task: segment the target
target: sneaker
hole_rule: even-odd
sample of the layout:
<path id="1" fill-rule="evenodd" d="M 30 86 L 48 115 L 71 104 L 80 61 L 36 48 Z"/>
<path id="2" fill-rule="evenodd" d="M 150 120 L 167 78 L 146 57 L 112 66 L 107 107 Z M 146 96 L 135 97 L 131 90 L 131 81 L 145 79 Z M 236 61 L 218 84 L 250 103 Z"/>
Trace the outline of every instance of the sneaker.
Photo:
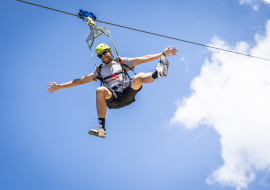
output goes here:
<path id="1" fill-rule="evenodd" d="M 156 69 L 157 73 L 158 71 L 158 76 L 159 78 L 166 77 L 168 73 L 168 71 L 169 63 L 167 59 L 163 54 L 160 59 L 159 63 Z"/>
<path id="2" fill-rule="evenodd" d="M 98 128 L 89 130 L 88 134 L 89 133 L 91 135 L 101 137 L 101 138 L 105 138 L 106 136 L 106 131 L 102 126 L 102 124 L 101 126 L 100 124 Z"/>

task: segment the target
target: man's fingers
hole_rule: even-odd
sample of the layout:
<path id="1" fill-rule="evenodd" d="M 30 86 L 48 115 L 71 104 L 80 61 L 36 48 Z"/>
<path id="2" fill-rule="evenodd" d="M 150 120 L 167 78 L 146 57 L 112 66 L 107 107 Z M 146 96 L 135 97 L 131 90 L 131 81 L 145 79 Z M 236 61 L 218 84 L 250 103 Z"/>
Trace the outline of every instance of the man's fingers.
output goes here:
<path id="1" fill-rule="evenodd" d="M 51 94 L 57 91 L 57 89 L 53 89 L 51 93 Z"/>
<path id="2" fill-rule="evenodd" d="M 175 55 L 176 55 L 178 49 L 176 48 L 178 47 L 175 47 L 171 49 L 172 54 Z"/>
<path id="3" fill-rule="evenodd" d="M 57 90 L 51 90 L 47 92 L 50 92 L 51 95 L 53 93 Z"/>
<path id="4" fill-rule="evenodd" d="M 51 94 L 58 90 L 57 87 L 57 83 L 53 82 L 50 82 L 50 84 L 45 86 L 48 87 L 46 89 L 49 93 L 50 91 L 50 95 Z"/>
<path id="5" fill-rule="evenodd" d="M 48 90 L 53 90 L 53 88 L 48 88 Z"/>
<path id="6" fill-rule="evenodd" d="M 164 52 L 165 51 L 169 50 L 171 46 L 169 46 L 166 48 L 165 48 Z"/>
<path id="7" fill-rule="evenodd" d="M 49 92 L 52 91 L 56 91 L 56 89 L 52 88 L 47 88 L 48 93 Z"/>
<path id="8" fill-rule="evenodd" d="M 172 49 L 168 49 L 172 46 L 170 46 L 167 48 L 166 48 L 165 52 L 166 50 L 166 55 L 169 56 L 177 55 L 176 54 L 178 49 L 176 48 L 178 47 L 173 47 Z"/>

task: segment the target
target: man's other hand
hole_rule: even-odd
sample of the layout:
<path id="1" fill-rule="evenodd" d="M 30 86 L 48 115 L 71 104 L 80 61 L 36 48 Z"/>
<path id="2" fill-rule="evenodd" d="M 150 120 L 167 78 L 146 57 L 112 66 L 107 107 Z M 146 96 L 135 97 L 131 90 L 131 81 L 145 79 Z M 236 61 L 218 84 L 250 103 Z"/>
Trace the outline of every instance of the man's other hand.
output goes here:
<path id="1" fill-rule="evenodd" d="M 50 92 L 51 95 L 52 93 L 59 90 L 60 89 L 58 84 L 54 82 L 49 82 L 52 84 L 47 85 L 47 91 Z"/>
<path id="2" fill-rule="evenodd" d="M 176 55 L 178 49 L 176 48 L 178 47 L 175 47 L 171 49 L 171 46 L 167 47 L 164 51 L 165 55 L 168 56 L 172 56 Z"/>

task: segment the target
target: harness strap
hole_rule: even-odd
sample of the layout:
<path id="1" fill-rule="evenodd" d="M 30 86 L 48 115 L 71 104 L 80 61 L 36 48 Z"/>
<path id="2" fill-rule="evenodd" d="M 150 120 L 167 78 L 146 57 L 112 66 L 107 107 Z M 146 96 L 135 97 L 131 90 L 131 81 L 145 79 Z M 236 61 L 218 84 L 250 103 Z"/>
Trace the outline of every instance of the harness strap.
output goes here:
<path id="1" fill-rule="evenodd" d="M 104 79 L 102 78 L 100 73 L 101 73 L 102 64 L 98 65 L 96 68 L 96 72 L 97 70 L 98 76 L 97 75 L 96 79 L 100 80 L 101 84 L 100 86 L 102 86 L 104 82 Z"/>
<path id="2" fill-rule="evenodd" d="M 118 75 L 121 74 L 125 73 L 123 72 L 117 72 L 119 73 L 114 73 L 109 76 L 108 76 L 102 79 L 105 80 L 109 78 L 113 78 Z"/>
<path id="3" fill-rule="evenodd" d="M 128 76 L 130 80 L 131 80 L 131 79 L 128 73 L 127 73 L 125 68 L 123 67 L 126 67 L 133 71 L 134 75 L 136 75 L 135 71 L 130 67 L 123 62 L 120 62 L 120 63 L 124 70 L 126 75 Z"/>
<path id="4" fill-rule="evenodd" d="M 114 77 L 113 77 L 109 80 L 105 82 L 107 84 L 111 81 L 116 79 L 117 78 L 121 77 L 119 76 L 124 76 L 123 73 L 122 75 L 118 75 Z"/>
<path id="5" fill-rule="evenodd" d="M 124 76 L 123 74 L 127 75 L 130 81 L 131 79 L 125 68 L 126 67 L 133 71 L 134 74 L 136 75 L 135 71 L 130 67 L 124 63 L 121 59 L 118 58 L 114 60 L 118 62 L 118 64 L 119 62 L 122 68 L 122 72 L 114 73 L 104 78 L 101 77 L 101 72 L 102 64 L 101 64 L 96 67 L 96 72 L 97 70 L 98 76 L 95 78 L 101 81 L 101 87 L 104 83 L 109 84 L 107 83 L 115 79 L 121 77 L 119 76 Z M 105 82 L 105 80 L 109 79 L 110 77 L 111 79 Z M 122 79 L 124 80 L 124 78 Z M 124 81 L 122 82 L 124 83 Z"/>

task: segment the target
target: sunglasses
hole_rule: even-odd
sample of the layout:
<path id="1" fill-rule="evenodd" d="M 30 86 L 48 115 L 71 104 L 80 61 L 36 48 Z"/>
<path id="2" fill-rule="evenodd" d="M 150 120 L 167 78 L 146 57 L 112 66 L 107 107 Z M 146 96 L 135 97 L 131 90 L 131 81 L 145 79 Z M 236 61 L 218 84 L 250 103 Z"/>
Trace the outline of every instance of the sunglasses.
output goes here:
<path id="1" fill-rule="evenodd" d="M 100 58 L 101 58 L 107 54 L 107 52 L 111 51 L 109 50 L 105 50 L 105 51 L 97 56 Z"/>

